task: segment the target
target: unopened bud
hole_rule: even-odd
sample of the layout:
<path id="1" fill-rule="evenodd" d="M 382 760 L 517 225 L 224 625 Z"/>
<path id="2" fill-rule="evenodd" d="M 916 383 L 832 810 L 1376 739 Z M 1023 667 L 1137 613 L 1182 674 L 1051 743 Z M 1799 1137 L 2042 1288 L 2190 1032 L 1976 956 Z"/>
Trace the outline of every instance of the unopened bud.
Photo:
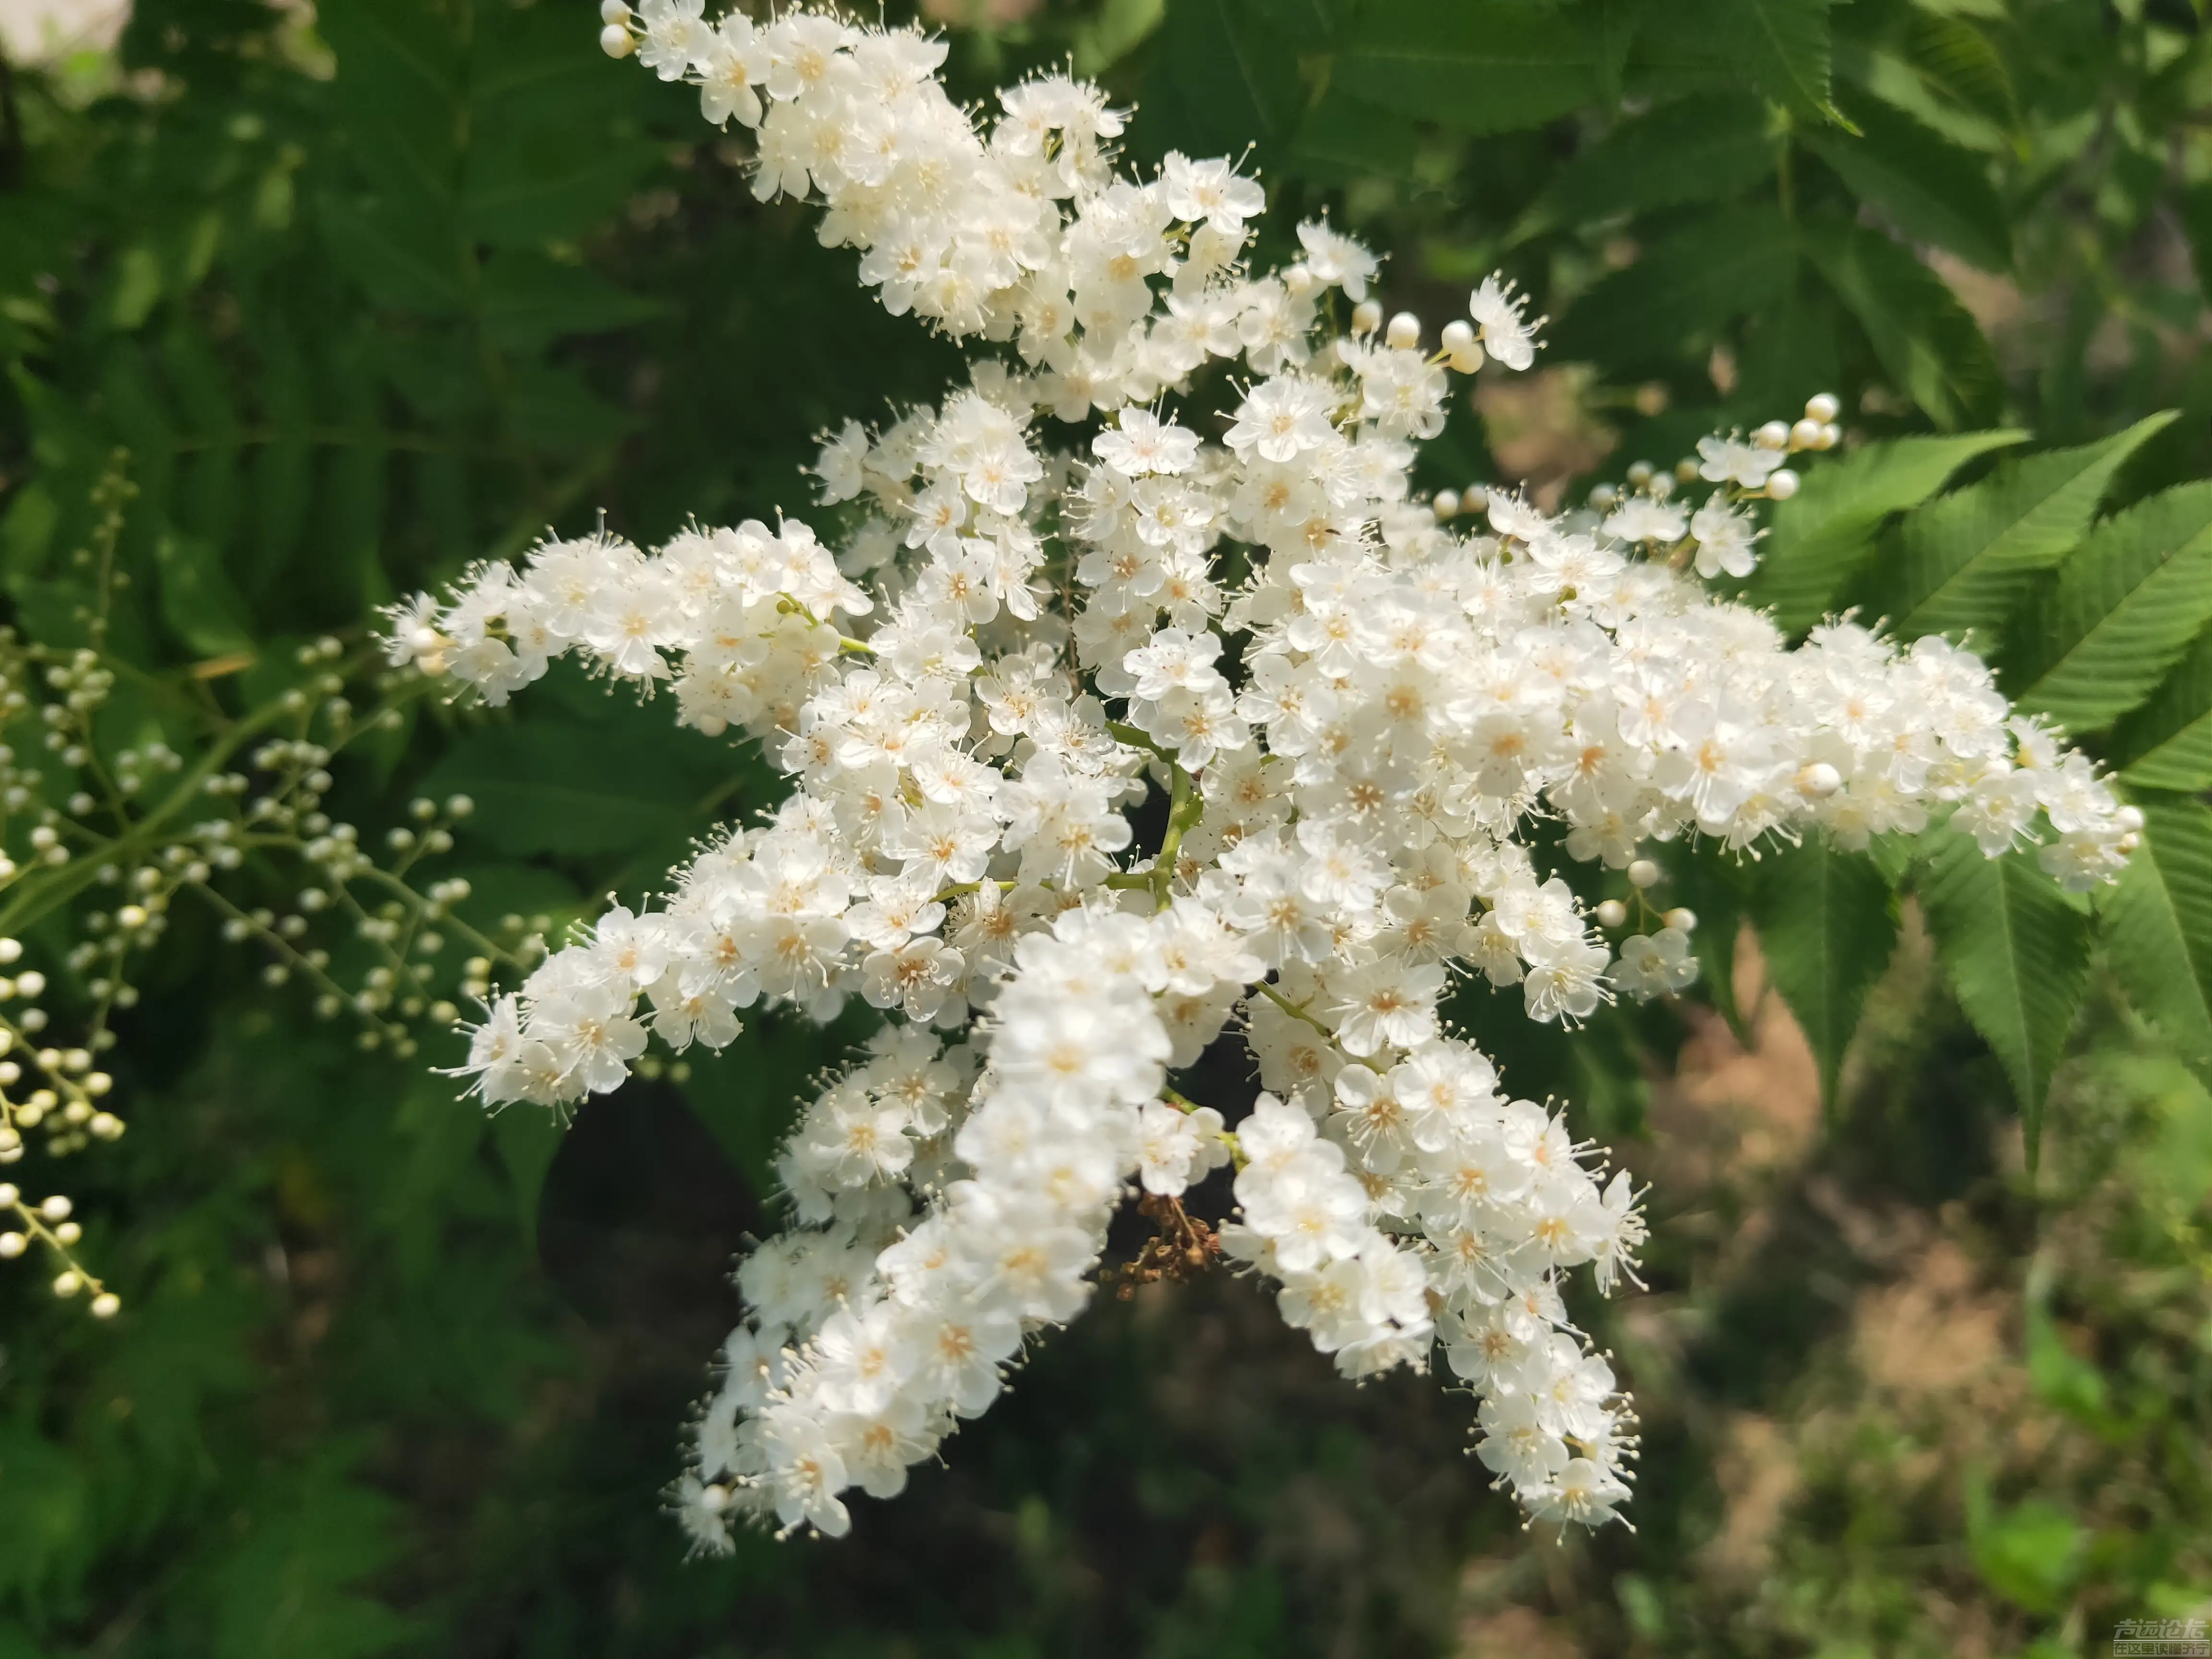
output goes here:
<path id="1" fill-rule="evenodd" d="M 1627 915 L 1626 908 L 1624 902 L 1616 899 L 1607 899 L 1598 904 L 1595 913 L 1600 925 L 1609 929 L 1620 927 L 1625 924 Z"/>
<path id="2" fill-rule="evenodd" d="M 1809 398 L 1805 406 L 1805 414 L 1810 419 L 1825 423 L 1834 422 L 1840 413 L 1840 403 L 1833 394 L 1823 392 Z"/>
<path id="3" fill-rule="evenodd" d="M 1649 889 L 1657 883 L 1661 875 L 1659 866 L 1650 859 L 1638 859 L 1629 864 L 1626 874 L 1631 884 L 1640 890 Z"/>
<path id="4" fill-rule="evenodd" d="M 1797 774 L 1796 785 L 1801 793 L 1812 799 L 1826 799 L 1833 795 L 1842 787 L 1843 781 L 1840 774 L 1835 767 L 1825 762 L 1814 762 L 1803 766 Z"/>
<path id="5" fill-rule="evenodd" d="M 1355 306 L 1352 313 L 1351 331 L 1356 337 L 1364 337 L 1372 333 L 1382 325 L 1382 313 L 1381 306 L 1376 301 L 1362 301 Z"/>
<path id="6" fill-rule="evenodd" d="M 1389 319 L 1385 333 L 1386 344 L 1397 349 L 1411 349 L 1419 344 L 1421 327 L 1419 317 L 1409 312 L 1400 312 Z"/>
<path id="7" fill-rule="evenodd" d="M 1798 474 L 1788 468 L 1781 468 L 1770 474 L 1765 484 L 1765 492 L 1768 497 L 1778 501 L 1785 501 L 1795 496 L 1800 487 L 1801 481 Z"/>
<path id="8" fill-rule="evenodd" d="M 1666 927 L 1685 933 L 1693 932 L 1698 924 L 1698 919 L 1694 912 L 1685 907 L 1677 907 L 1666 912 L 1663 918 Z"/>
<path id="9" fill-rule="evenodd" d="M 611 58 L 619 59 L 629 56 L 634 48 L 634 41 L 627 28 L 619 23 L 610 23 L 600 32 L 599 41 L 603 52 Z"/>

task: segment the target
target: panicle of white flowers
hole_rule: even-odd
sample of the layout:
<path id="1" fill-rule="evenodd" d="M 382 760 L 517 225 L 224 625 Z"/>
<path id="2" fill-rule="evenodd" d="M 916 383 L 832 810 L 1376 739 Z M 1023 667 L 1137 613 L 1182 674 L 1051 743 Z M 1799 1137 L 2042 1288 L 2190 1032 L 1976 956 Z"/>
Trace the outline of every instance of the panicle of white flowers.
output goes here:
<path id="1" fill-rule="evenodd" d="M 501 702 L 564 653 L 647 690 L 666 682 L 682 724 L 758 739 L 796 786 L 773 814 L 701 851 L 655 908 L 615 911 L 489 1007 L 465 1069 L 486 1102 L 562 1105 L 618 1085 L 648 1043 L 726 1045 L 756 1005 L 829 1018 L 856 994 L 887 1020 L 866 1060 L 808 1105 L 779 1163 L 796 1222 L 740 1269 L 747 1304 L 678 1498 L 695 1540 L 718 1548 L 735 1514 L 842 1533 L 851 1487 L 883 1496 L 998 1392 L 1026 1340 L 1083 1306 L 1114 1208 L 1138 1186 L 1157 1206 L 1231 1158 L 1239 1218 L 1218 1240 L 1349 1377 L 1444 1358 L 1481 1398 L 1480 1456 L 1534 1516 L 1598 1523 L 1627 1497 L 1632 1415 L 1561 1300 L 1576 1267 L 1610 1290 L 1644 1237 L 1632 1183 L 1439 1020 L 1455 974 L 1518 990 L 1529 1018 L 1574 1023 L 1613 995 L 1665 995 L 1694 978 L 1688 911 L 1652 908 L 1650 844 L 1704 836 L 1738 850 L 1817 832 L 1850 848 L 1948 812 L 1993 855 L 2040 837 L 2044 867 L 2076 890 L 2118 869 L 2135 827 L 2084 760 L 2008 708 L 1977 658 L 1936 638 L 1899 649 L 1857 621 L 1831 620 L 1794 651 L 1763 614 L 1712 597 L 1694 578 L 1749 573 L 1760 533 L 1753 503 L 1795 492 L 1790 455 L 1838 441 L 1832 398 L 1553 514 L 1505 489 L 1413 494 L 1414 445 L 1442 427 L 1449 373 L 1532 362 L 1540 322 L 1496 278 L 1425 353 L 1419 321 L 1366 299 L 1376 258 L 1321 222 L 1300 226 L 1297 264 L 1255 273 L 1243 257 L 1262 193 L 1229 162 L 1173 157 L 1149 180 L 1114 170 L 1121 118 L 1094 88 L 1052 76 L 1007 90 L 987 127 L 945 98 L 935 41 L 808 10 L 706 24 L 699 0 L 606 9 L 609 49 L 699 84 L 707 117 L 757 131 L 757 190 L 819 200 L 825 240 L 861 249 L 861 280 L 951 335 L 1008 343 L 939 404 L 830 435 L 816 470 L 823 503 L 844 507 L 836 553 L 797 521 L 687 530 L 650 555 L 611 535 L 553 542 L 394 611 L 391 654 Z M 1267 1095 L 1235 1126 L 1165 1085 L 1226 1030 L 1248 1045 Z M 1571 856 L 1626 870 L 1646 932 L 1610 900 L 1591 919 L 1520 838 L 1534 816 L 1563 823 Z M 1159 844 L 1138 848 L 1129 810 L 1165 802 Z M 1231 389 L 1218 415 L 1185 401 L 1200 369 Z M 1072 447 L 1047 432 L 1103 416 Z"/>

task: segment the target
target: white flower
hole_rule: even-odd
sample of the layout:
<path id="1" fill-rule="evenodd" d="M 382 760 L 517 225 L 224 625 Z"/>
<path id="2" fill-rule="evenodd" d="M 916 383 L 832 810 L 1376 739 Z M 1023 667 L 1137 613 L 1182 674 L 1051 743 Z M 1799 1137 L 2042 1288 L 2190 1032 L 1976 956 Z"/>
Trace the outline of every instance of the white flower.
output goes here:
<path id="1" fill-rule="evenodd" d="M 1526 319 L 1527 296 L 1516 294 L 1514 284 L 1494 275 L 1486 277 L 1470 296 L 1468 307 L 1486 353 L 1508 368 L 1522 372 L 1532 367 L 1540 342 L 1536 335 L 1546 319 L 1540 318 L 1532 323 Z"/>
<path id="2" fill-rule="evenodd" d="M 1506 488 L 1486 491 L 1486 532 L 1453 522 L 1411 488 L 1417 443 L 1443 421 L 1447 377 L 1419 352 L 1324 331 L 1328 289 L 1364 300 L 1377 262 L 1323 222 L 1300 226 L 1298 264 L 1248 271 L 1245 233 L 1265 198 L 1229 161 L 1172 155 L 1149 181 L 1116 173 L 1121 113 L 1064 75 L 1006 89 L 989 122 L 945 94 L 941 40 L 803 9 L 705 27 L 700 0 L 647 0 L 640 57 L 660 76 L 696 80 L 707 119 L 754 127 L 755 194 L 807 196 L 884 306 L 955 340 L 1006 342 L 941 399 L 830 435 L 811 471 L 852 527 L 835 550 L 796 520 L 684 530 L 650 554 L 608 535 L 550 543 L 391 611 L 387 655 L 498 703 L 568 656 L 643 690 L 668 680 L 676 720 L 717 740 L 755 742 L 792 781 L 781 805 L 699 849 L 650 908 L 617 908 L 490 1003 L 458 1072 L 486 1102 L 563 1107 L 621 1084 L 646 1043 L 726 1045 L 757 1003 L 826 1021 L 859 1002 L 884 1021 L 853 1067 L 823 1082 L 775 1161 L 792 1223 L 739 1267 L 747 1312 L 673 1502 L 699 1547 L 725 1549 L 732 1517 L 842 1533 L 850 1489 L 883 1496 L 998 1395 L 1024 1342 L 1086 1304 L 1116 1207 L 1135 1189 L 1172 1198 L 1236 1152 L 1237 1219 L 1222 1245 L 1348 1377 L 1429 1364 L 1440 1334 L 1452 1371 L 1481 1395 L 1480 1456 L 1531 1515 L 1597 1525 L 1624 1501 L 1632 1416 L 1565 1311 L 1565 1281 L 1632 1282 L 1645 1227 L 1627 1174 L 1599 1170 L 1559 1109 L 1501 1097 L 1496 1068 L 1445 1024 L 1448 988 L 1555 1023 L 1689 985 L 1698 967 L 1682 927 L 1626 939 L 1613 963 L 1557 866 L 1567 858 L 1628 866 L 1659 841 L 1733 849 L 1818 834 L 1846 848 L 1949 817 L 1995 855 L 2047 830 L 2038 860 L 2069 889 L 2111 878 L 2132 844 L 2130 819 L 2091 763 L 2009 707 L 1972 653 L 1932 637 L 1902 652 L 1856 621 L 1826 623 L 1795 650 L 1761 614 L 1716 598 L 1678 567 L 1686 535 L 1700 577 L 1748 574 L 1760 532 L 1752 504 L 1786 453 L 1724 435 L 1700 442 L 1701 486 L 1657 480 L 1564 520 Z M 1239 1121 L 1165 1091 L 1168 1069 L 1241 1042 L 1268 1091 Z M 1525 369 L 1538 349 L 1526 298 L 1494 276 L 1469 296 L 1483 353 Z M 1064 428 L 1099 416 L 1087 452 Z"/>

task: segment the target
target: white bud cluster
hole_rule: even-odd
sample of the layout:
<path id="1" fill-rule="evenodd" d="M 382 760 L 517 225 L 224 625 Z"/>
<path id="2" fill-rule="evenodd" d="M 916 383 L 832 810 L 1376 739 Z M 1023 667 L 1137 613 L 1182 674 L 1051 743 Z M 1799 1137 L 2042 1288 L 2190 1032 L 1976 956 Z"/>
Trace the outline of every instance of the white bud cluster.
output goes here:
<path id="1" fill-rule="evenodd" d="M 225 939 L 265 947 L 264 983 L 304 980 L 316 987 L 318 1013 L 355 1017 L 361 1046 L 413 1054 L 412 1026 L 434 1003 L 429 963 L 469 884 L 450 878 L 419 892 L 404 879 L 416 858 L 452 849 L 451 824 L 468 813 L 467 798 L 416 803 L 382 866 L 361 850 L 358 831 L 321 811 L 335 755 L 352 740 L 399 717 L 396 708 L 356 720 L 338 664 L 346 647 L 329 636 L 298 647 L 296 682 L 210 734 L 195 728 L 189 757 L 157 738 L 118 745 L 97 721 L 123 667 L 144 672 L 112 650 L 97 612 L 86 618 L 98 647 L 54 647 L 0 628 L 0 714 L 38 719 L 53 761 L 34 768 L 0 746 L 0 928 L 69 906 L 73 941 L 59 952 L 56 980 L 27 963 L 20 939 L 0 936 L 0 1165 L 16 1165 L 33 1149 L 58 1160 L 119 1139 L 127 1126 L 113 1108 L 114 1079 L 100 1060 L 118 1043 L 114 1018 L 139 1002 L 133 970 L 167 936 L 177 906 L 204 903 L 220 915 Z M 121 1304 L 79 1255 L 80 1223 L 19 1209 L 20 1227 L 0 1234 L 0 1259 L 21 1255 L 34 1243 L 62 1265 L 52 1288 L 104 1317 Z M 243 908 L 219 888 L 222 876 L 245 866 L 249 852 L 290 865 L 296 908 Z M 104 516 L 79 562 L 108 572 L 131 488 L 113 468 L 94 492 Z M 309 941 L 310 915 L 331 910 L 369 947 L 370 963 L 336 979 L 331 951 Z M 289 732 L 252 744 L 250 772 L 222 770 L 221 763 L 272 728 Z M 491 946 L 510 967 L 525 966 L 518 951 Z M 216 664 L 224 678 L 243 661 Z"/>
<path id="2" fill-rule="evenodd" d="M 1008 91 L 987 135 L 944 96 L 934 42 L 808 11 L 707 26 L 698 0 L 657 0 L 607 27 L 665 78 L 700 79 L 708 116 L 760 128 L 759 193 L 813 193 L 887 306 L 1010 348 L 937 406 L 830 436 L 815 471 L 845 522 L 835 555 L 800 525 L 688 530 L 651 556 L 610 536 L 553 543 L 394 612 L 391 654 L 501 701 L 565 652 L 645 690 L 671 681 L 681 723 L 759 738 L 796 784 L 772 816 L 701 851 L 657 908 L 616 911 L 489 1007 L 464 1069 L 486 1101 L 564 1105 L 620 1084 L 648 1043 L 725 1045 L 755 1004 L 829 1018 L 857 994 L 890 1022 L 869 1058 L 810 1105 L 779 1163 L 799 1224 L 751 1256 L 739 1276 L 750 1307 L 681 1492 L 685 1522 L 711 1547 L 740 1512 L 839 1532 L 850 1486 L 881 1495 L 995 1395 L 1024 1339 L 1081 1307 L 1113 1208 L 1133 1186 L 1170 1200 L 1232 1152 L 1241 1218 L 1222 1238 L 1231 1256 L 1279 1281 L 1281 1311 L 1353 1377 L 1445 1353 L 1483 1400 L 1480 1455 L 1535 1516 L 1599 1522 L 1626 1497 L 1633 1419 L 1560 1298 L 1575 1267 L 1611 1288 L 1644 1236 L 1631 1185 L 1440 1021 L 1455 973 L 1519 989 L 1528 1018 L 1573 1023 L 1614 994 L 1667 995 L 1694 978 L 1689 912 L 1652 910 L 1650 844 L 1697 835 L 1738 849 L 1820 832 L 1850 848 L 1954 810 L 1994 856 L 2049 823 L 2044 866 L 2077 889 L 2119 867 L 2130 825 L 2086 762 L 2010 711 L 1978 659 L 1937 639 L 1900 651 L 1847 619 L 1791 650 L 1769 620 L 1695 581 L 1754 568 L 1758 501 L 1791 494 L 1789 453 L 1833 446 L 1832 398 L 1663 474 L 1648 466 L 1563 517 L 1491 486 L 1424 501 L 1409 485 L 1416 443 L 1442 426 L 1449 370 L 1533 362 L 1539 323 L 1493 278 L 1425 356 L 1419 322 L 1367 299 L 1375 258 L 1322 223 L 1301 226 L 1298 264 L 1255 275 L 1242 261 L 1260 190 L 1226 163 L 1173 158 L 1147 182 L 1114 173 L 1119 119 L 1095 90 L 1054 76 Z M 1563 823 L 1568 854 L 1624 870 L 1650 928 L 1607 947 L 1626 904 L 1589 916 L 1522 839 L 1534 814 Z M 1234 1126 L 1164 1080 L 1234 1029 L 1271 1094 Z M 1182 408 L 1200 368 L 1236 369 L 1227 409 Z M 1130 810 L 1164 806 L 1158 844 L 1138 849 Z M 1070 453 L 1042 429 L 1105 416 Z M 1355 303 L 1349 335 L 1331 325 L 1335 293 Z"/>

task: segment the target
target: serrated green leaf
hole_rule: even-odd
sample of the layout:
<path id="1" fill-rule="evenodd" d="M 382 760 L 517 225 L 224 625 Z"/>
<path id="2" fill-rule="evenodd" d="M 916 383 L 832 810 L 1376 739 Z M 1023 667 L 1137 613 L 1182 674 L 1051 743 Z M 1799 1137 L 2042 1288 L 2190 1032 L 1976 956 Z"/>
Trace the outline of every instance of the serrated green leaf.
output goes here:
<path id="1" fill-rule="evenodd" d="M 1693 97 L 1663 105 L 1642 118 L 1622 124 L 1560 167 L 1512 234 L 1516 241 L 1558 226 L 1583 223 L 1626 212 L 1727 198 L 1747 191 L 1774 169 L 1777 149 L 1768 134 L 1767 112 L 1759 101 L 1735 93 Z"/>
<path id="2" fill-rule="evenodd" d="M 1723 22 L 1734 22 L 1725 36 L 1741 54 L 1751 76 L 1769 95 L 1806 113 L 1830 114 L 1830 0 L 1725 0 Z"/>
<path id="3" fill-rule="evenodd" d="M 2012 611 L 2033 573 L 2057 563 L 2081 540 L 2112 476 L 2130 455 L 2175 417 L 2171 411 L 2147 418 L 2114 437 L 2093 444 L 2003 462 L 1987 480 L 1923 506 L 1907 516 L 1877 598 L 1905 638 L 1944 630 L 1996 627 Z"/>
<path id="4" fill-rule="evenodd" d="M 1678 84 L 1712 81 L 1729 87 L 1749 83 L 1766 97 L 1816 121 L 1833 118 L 1830 94 L 1831 37 L 1828 0 L 1668 0 L 1668 3 L 1647 9 L 1647 21 L 1634 50 L 1641 83 Z"/>
<path id="5" fill-rule="evenodd" d="M 623 130 L 623 113 L 647 83 L 642 78 L 608 75 L 592 42 L 579 38 L 572 16 L 556 7 L 498 7 L 477 13 L 466 93 L 468 137 L 459 187 L 461 222 L 471 238 L 503 247 L 539 246 L 550 240 L 578 240 L 618 209 L 641 176 L 658 164 L 660 151 L 647 137 Z"/>
<path id="6" fill-rule="evenodd" d="M 158 550 L 161 615 L 178 637 L 199 655 L 206 659 L 255 650 L 255 631 L 248 606 L 228 575 L 214 544 L 198 538 L 165 538 Z"/>
<path id="7" fill-rule="evenodd" d="M 2212 809 L 2187 798 L 2145 794 L 2136 799 L 2145 817 L 2142 842 L 2101 908 L 2100 927 L 2112 965 L 2134 1003 L 2199 1077 L 2212 1084 Z"/>
<path id="8" fill-rule="evenodd" d="M 2212 630 L 2201 635 L 2155 691 L 2142 705 L 2116 725 L 2107 744 L 2107 757 L 2130 785 L 2142 788 L 2188 791 L 2212 788 Z"/>
<path id="9" fill-rule="evenodd" d="M 2098 526 L 2059 568 L 2055 581 L 2021 617 L 2005 667 L 2008 684 L 2022 687 L 2014 698 L 2022 707 L 2047 714 L 2075 734 L 2099 731 L 2144 699 L 2212 617 L 2212 481 L 2169 489 Z"/>
<path id="10" fill-rule="evenodd" d="M 1808 466 L 1798 495 L 1774 507 L 1759 568 L 1746 586 L 1745 598 L 1770 610 L 1781 627 L 1795 632 L 1809 627 L 1832 609 L 1875 549 L 1877 532 L 1892 514 L 1921 505 L 1961 465 L 1982 453 L 2026 441 L 2025 431 L 2008 429 L 1948 436 L 1917 436 L 1874 442 L 1845 455 Z"/>
<path id="11" fill-rule="evenodd" d="M 514 1194 L 518 1224 L 526 1249 L 535 1251 L 539 1198 L 564 1132 L 562 1124 L 549 1113 L 510 1106 L 491 1115 L 491 1139 L 507 1172 Z"/>
<path id="12" fill-rule="evenodd" d="M 1301 122 L 1285 158 L 1285 165 L 1304 177 L 1323 183 L 1380 179 L 1410 183 L 1420 133 L 1414 123 L 1397 112 L 1373 106 L 1333 86 Z"/>
<path id="13" fill-rule="evenodd" d="M 1835 54 L 1836 71 L 1874 96 L 1944 136 L 1954 143 L 1981 154 L 2016 158 L 2016 146 L 2009 136 L 2010 127 L 1959 106 L 1916 64 L 1896 52 L 1857 42 L 1839 41 Z"/>
<path id="14" fill-rule="evenodd" d="M 1141 144 L 1201 155 L 1238 154 L 1252 143 L 1270 155 L 1290 140 L 1304 107 L 1306 95 L 1294 40 L 1250 0 L 1171 0 L 1143 101 L 1159 116 L 1152 131 L 1135 134 Z"/>
<path id="15" fill-rule="evenodd" d="M 1818 836 L 1763 861 L 1757 880 L 1752 920 L 1759 939 L 1770 980 L 1797 1019 L 1814 1053 L 1824 1106 L 1832 1111 L 1842 1063 L 1868 994 L 1890 962 L 1898 931 L 1890 886 L 1867 856 L 1843 852 Z"/>
<path id="16" fill-rule="evenodd" d="M 2089 967 L 2089 920 L 2030 857 L 2015 854 L 1988 860 L 1971 837 L 1946 827 L 1931 834 L 1917 888 L 1937 950 L 1960 1006 L 2003 1066 L 2021 1106 L 2031 1164 L 2037 1155 L 2042 1111 L 2053 1073 L 2081 1000 Z"/>
<path id="17" fill-rule="evenodd" d="M 1965 18 L 1923 11 L 1915 12 L 1905 34 L 1908 59 L 1926 83 L 1977 116 L 2007 127 L 2017 126 L 2021 116 L 2016 90 L 2002 55 L 1983 31 Z"/>
<path id="18" fill-rule="evenodd" d="M 379 306 L 428 317 L 452 315 L 464 310 L 469 299 L 461 281 L 461 250 L 447 215 L 402 208 L 392 204 L 343 201 L 330 197 L 321 202 L 320 228 L 333 258 Z"/>
<path id="19" fill-rule="evenodd" d="M 465 131 L 458 32 L 419 0 L 329 0 L 317 8 L 316 27 L 336 54 L 335 90 L 349 130 L 354 161 L 382 191 L 413 209 L 450 202 L 459 181 L 459 147 Z"/>
<path id="20" fill-rule="evenodd" d="M 480 313 L 486 335 L 497 345 L 517 351 L 533 352 L 562 336 L 612 331 L 659 313 L 659 304 L 624 290 L 589 265 L 560 264 L 538 252 L 514 251 L 496 252 L 483 264 L 481 280 Z"/>
<path id="21" fill-rule="evenodd" d="M 465 826 L 469 837 L 507 854 L 623 853 L 700 828 L 702 805 L 719 781 L 738 769 L 738 757 L 709 739 L 663 726 L 651 719 L 619 716 L 603 723 L 537 720 L 488 726 L 462 738 L 418 787 L 433 799 L 466 792 L 477 805 Z M 620 776 L 627 781 L 620 792 L 608 791 L 603 780 Z"/>
<path id="22" fill-rule="evenodd" d="M 1607 37 L 1590 26 L 1587 6 L 1531 6 L 1513 0 L 1381 0 L 1363 13 L 1335 63 L 1331 82 L 1364 100 L 1471 133 L 1502 132 L 1540 125 L 1601 97 L 1608 74 Z"/>
<path id="23" fill-rule="evenodd" d="M 1908 239 L 1940 245 L 1986 270 L 2002 271 L 2011 264 L 2011 235 L 2004 210 L 1989 181 L 1982 158 L 1950 144 L 1937 133 L 1885 106 L 1861 100 L 1850 106 L 1850 116 L 1860 131 L 1856 136 L 1834 128 L 1807 130 L 1799 137 L 1838 175 L 1856 197 L 1881 209 Z"/>
<path id="24" fill-rule="evenodd" d="M 1789 224 L 1774 208 L 1761 205 L 1730 209 L 1703 217 L 1645 250 L 1635 263 L 1605 277 L 1578 298 L 1553 333 L 1553 353 L 1562 359 L 1599 362 L 1610 369 L 1666 361 L 1689 338 L 1717 330 L 1740 315 L 1779 304 L 1789 291 L 1798 263 Z"/>
<path id="25" fill-rule="evenodd" d="M 1835 221 L 1808 219 L 1799 229 L 1807 258 L 1857 323 L 1887 375 L 1942 428 L 1952 430 L 1990 421 L 1996 414 L 2001 386 L 1994 357 L 1981 330 L 1947 285 L 1908 250 L 1879 231 Z"/>

